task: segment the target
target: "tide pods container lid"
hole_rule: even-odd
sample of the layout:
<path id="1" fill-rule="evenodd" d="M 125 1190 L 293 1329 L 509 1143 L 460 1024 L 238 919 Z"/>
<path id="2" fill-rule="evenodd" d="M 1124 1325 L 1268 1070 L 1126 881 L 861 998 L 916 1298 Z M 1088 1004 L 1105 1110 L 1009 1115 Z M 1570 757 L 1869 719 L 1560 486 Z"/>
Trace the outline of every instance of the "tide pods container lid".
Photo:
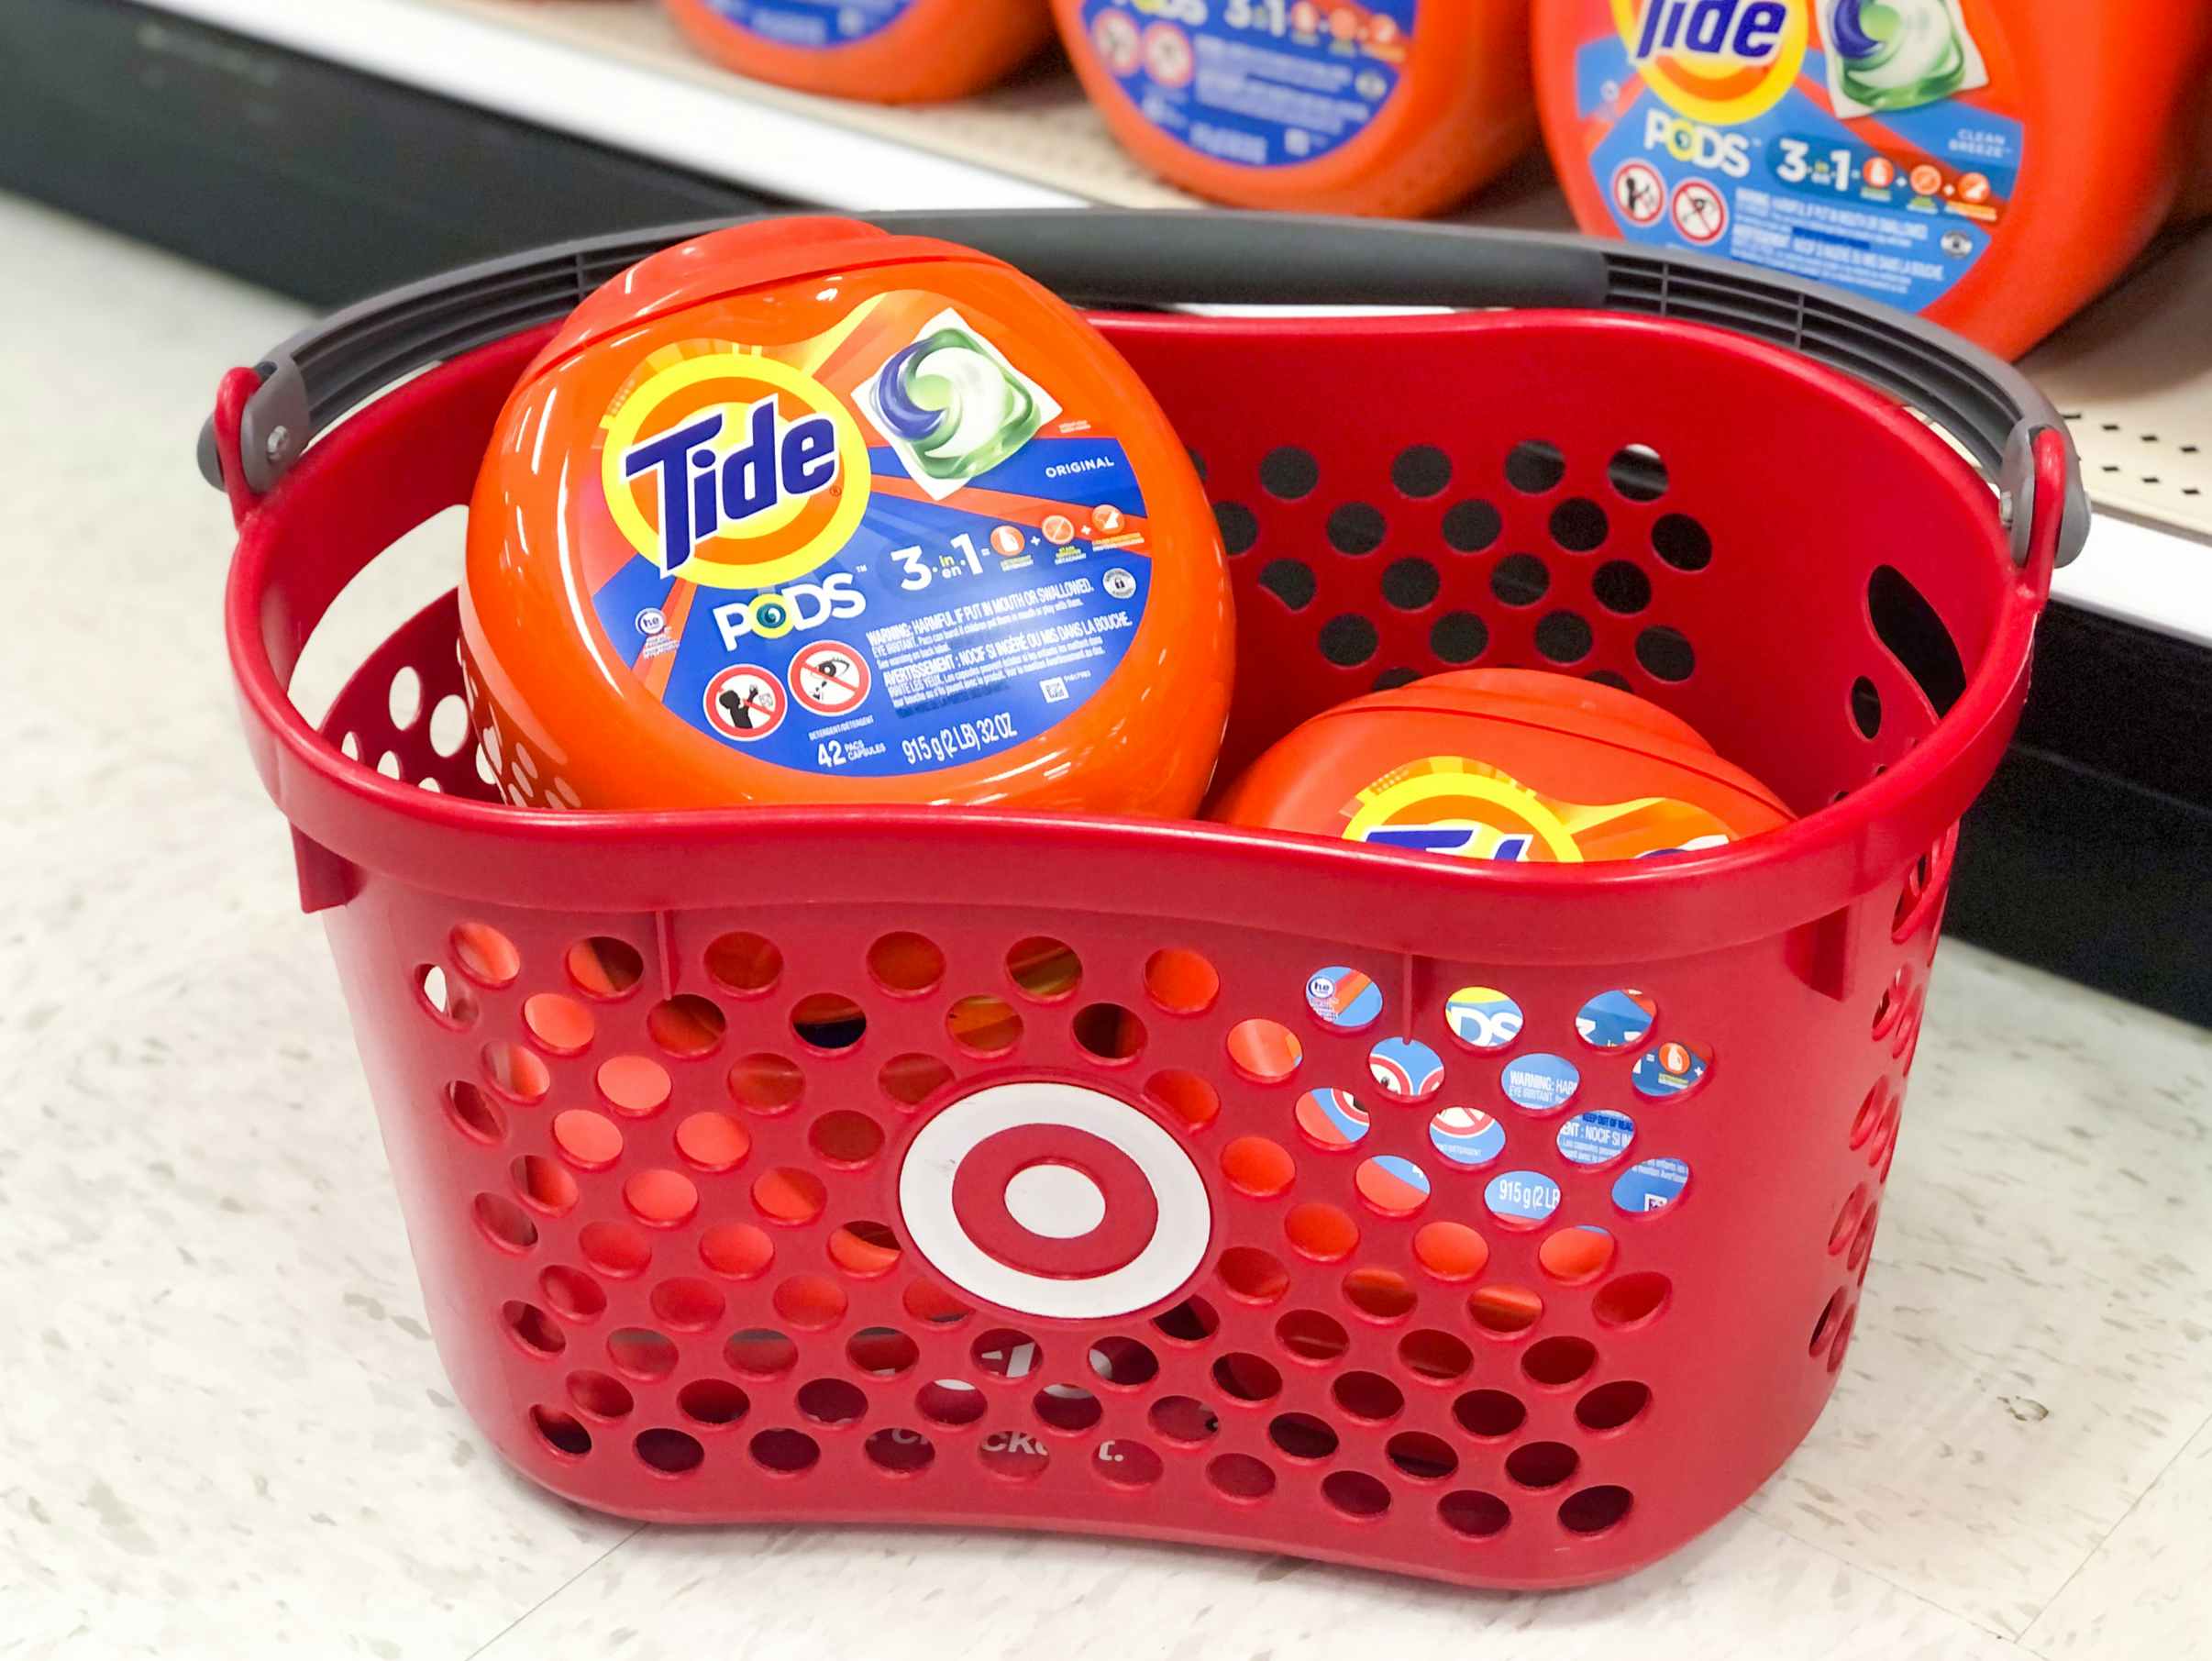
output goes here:
<path id="1" fill-rule="evenodd" d="M 650 257 L 585 300 L 529 369 L 505 409 L 472 505 L 461 621 L 466 686 L 484 755 L 509 800 L 532 805 L 650 809 L 785 802 L 968 803 L 1162 814 L 1190 813 L 1206 787 L 1225 716 L 1233 643 L 1224 563 L 1202 489 L 1164 415 L 1125 363 L 1079 315 L 1012 268 L 968 249 L 825 217 L 741 225 Z"/>

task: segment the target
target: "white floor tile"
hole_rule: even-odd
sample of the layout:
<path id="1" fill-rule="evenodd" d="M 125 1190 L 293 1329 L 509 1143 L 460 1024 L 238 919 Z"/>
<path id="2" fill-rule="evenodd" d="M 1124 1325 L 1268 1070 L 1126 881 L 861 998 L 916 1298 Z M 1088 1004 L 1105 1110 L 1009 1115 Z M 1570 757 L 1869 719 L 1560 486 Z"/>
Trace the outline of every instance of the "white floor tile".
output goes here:
<path id="1" fill-rule="evenodd" d="M 1777 1526 L 2004 1633 L 2022 1633 L 2212 1412 L 2212 1036 L 1952 944 L 1941 958 L 1864 1307 L 1839 1393 L 1808 1443 L 1752 1505 Z"/>
<path id="2" fill-rule="evenodd" d="M 2113 1656 L 2157 1657 L 2157 1661 L 2205 1661 L 2212 1656 L 2212 1424 L 2208 1423 L 2024 1637 L 2025 1646 L 2052 1661 Z"/>
<path id="3" fill-rule="evenodd" d="M 747 1661 L 816 1661 L 832 1656 L 1001 1661 L 1226 1661 L 1526 1655 L 1552 1661 L 1708 1661 L 1738 1655 L 1765 1661 L 2003 1661 L 2020 1653 L 2010 1644 L 1740 1514 L 1667 1563 L 1613 1586 L 1545 1597 L 1481 1594 L 1277 1558 L 1036 1535 L 876 1530 L 645 1531 L 487 1649 L 481 1661 L 530 1661 L 542 1655 L 611 1655 L 627 1661 L 691 1661 L 702 1655 L 744 1655 Z"/>
<path id="4" fill-rule="evenodd" d="M 34 465 L 8 471 L 11 521 L 34 536 L 12 546 L 0 667 L 0 748 L 10 772 L 0 929 L 0 1655 L 464 1657 L 629 1532 L 545 1498 L 504 1472 L 452 1401 L 428 1341 L 407 1246 L 320 928 L 296 911 L 284 833 L 247 764 L 220 648 L 218 597 L 229 542 L 225 507 L 192 471 L 193 441 L 220 371 L 297 326 L 293 305 L 0 197 L 0 293 L 39 328 L 10 333 L 0 430 L 39 438 Z"/>

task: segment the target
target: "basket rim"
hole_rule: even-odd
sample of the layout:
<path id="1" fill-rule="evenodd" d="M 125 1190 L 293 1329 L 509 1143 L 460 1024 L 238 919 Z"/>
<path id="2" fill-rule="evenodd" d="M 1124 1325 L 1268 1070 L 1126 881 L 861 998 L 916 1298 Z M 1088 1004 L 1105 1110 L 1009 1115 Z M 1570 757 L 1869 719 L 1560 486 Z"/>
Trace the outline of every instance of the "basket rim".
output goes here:
<path id="1" fill-rule="evenodd" d="M 1499 867 L 1301 836 L 1180 822 L 974 808 L 756 806 L 672 812 L 546 812 L 424 791 L 348 758 L 294 708 L 264 639 L 265 603 L 289 537 L 307 534 L 327 477 L 404 444 L 404 429 L 437 401 L 504 378 L 501 396 L 556 326 L 542 326 L 471 350 L 387 392 L 322 438 L 243 520 L 225 595 L 227 645 L 257 769 L 298 836 L 352 865 L 474 902 L 533 909 L 669 912 L 758 903 L 778 877 L 801 878 L 834 851 L 850 870 L 869 870 L 872 850 L 947 845 L 1066 870 L 1125 874 L 1111 903 L 1093 900 L 1089 880 L 1052 904 L 1269 930 L 1333 933 L 1397 953 L 1465 957 L 1470 935 L 1513 927 L 1510 955 L 1528 963 L 1678 958 L 1789 932 L 1861 900 L 1923 854 L 1981 792 L 2016 726 L 2061 531 L 2058 514 L 2039 515 L 2028 566 L 2015 567 L 1989 482 L 1896 400 L 1802 355 L 1709 325 L 1563 308 L 1383 318 L 1137 317 L 1114 321 L 1127 329 L 1244 331 L 1258 344 L 1281 332 L 1434 332 L 1464 327 L 1563 326 L 1698 335 L 1730 352 L 1749 354 L 1857 405 L 1901 443 L 1987 499 L 1991 558 L 2005 570 L 2003 602 L 1963 693 L 1924 742 L 1865 787 L 1782 828 L 1719 850 L 1646 862 Z M 2063 439 L 2047 434 L 2036 454 L 2041 498 L 2063 502 L 2067 471 Z M 915 902 L 910 882 L 841 887 L 835 902 Z M 692 881 L 650 880 L 623 868 L 648 853 L 681 862 Z M 1295 899 L 1293 922 L 1279 899 L 1262 912 L 1229 892 L 1253 886 Z M 1552 930 L 1570 896 L 1578 916 L 1572 930 Z M 1710 884 L 1729 882 L 1727 903 L 1714 904 Z M 236 468 L 237 420 L 223 437 Z M 1024 897 L 1004 894 L 979 903 L 1019 906 Z"/>

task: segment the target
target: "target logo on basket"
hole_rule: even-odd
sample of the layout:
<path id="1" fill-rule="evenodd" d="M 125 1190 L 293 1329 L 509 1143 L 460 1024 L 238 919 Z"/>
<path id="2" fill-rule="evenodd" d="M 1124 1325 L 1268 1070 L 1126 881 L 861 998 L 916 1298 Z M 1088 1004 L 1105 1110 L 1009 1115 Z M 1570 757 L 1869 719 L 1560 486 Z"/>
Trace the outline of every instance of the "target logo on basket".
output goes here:
<path id="1" fill-rule="evenodd" d="M 611 514 L 628 543 L 666 574 L 711 587 L 758 589 L 807 574 L 840 550 L 857 526 L 868 502 L 871 475 L 864 437 L 846 406 L 814 378 L 780 360 L 709 343 L 655 352 L 608 413 L 601 481 Z"/>

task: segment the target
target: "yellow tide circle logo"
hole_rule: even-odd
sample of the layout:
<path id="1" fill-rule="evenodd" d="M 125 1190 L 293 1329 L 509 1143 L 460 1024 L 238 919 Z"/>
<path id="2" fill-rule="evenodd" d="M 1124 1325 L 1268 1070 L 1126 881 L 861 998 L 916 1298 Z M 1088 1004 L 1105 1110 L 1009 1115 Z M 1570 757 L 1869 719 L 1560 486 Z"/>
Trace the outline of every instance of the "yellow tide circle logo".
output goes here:
<path id="1" fill-rule="evenodd" d="M 1749 121 L 1775 107 L 1802 72 L 1809 43 L 1809 0 L 1609 0 L 1616 24 L 1637 71 L 1661 99 L 1676 111 L 1694 119 L 1725 127 Z"/>
<path id="2" fill-rule="evenodd" d="M 1432 758 L 1398 770 L 1360 792 L 1349 807 L 1344 839 L 1385 847 L 1486 860 L 1581 862 L 1586 858 L 1559 806 L 1496 769 L 1454 758 Z"/>
<path id="3" fill-rule="evenodd" d="M 756 590 L 805 575 L 839 552 L 857 527 L 868 500 L 871 477 L 865 439 L 849 411 L 829 390 L 791 364 L 733 346 L 675 348 L 649 359 L 605 416 L 601 483 L 614 521 L 630 545 L 669 576 L 713 588 Z"/>

